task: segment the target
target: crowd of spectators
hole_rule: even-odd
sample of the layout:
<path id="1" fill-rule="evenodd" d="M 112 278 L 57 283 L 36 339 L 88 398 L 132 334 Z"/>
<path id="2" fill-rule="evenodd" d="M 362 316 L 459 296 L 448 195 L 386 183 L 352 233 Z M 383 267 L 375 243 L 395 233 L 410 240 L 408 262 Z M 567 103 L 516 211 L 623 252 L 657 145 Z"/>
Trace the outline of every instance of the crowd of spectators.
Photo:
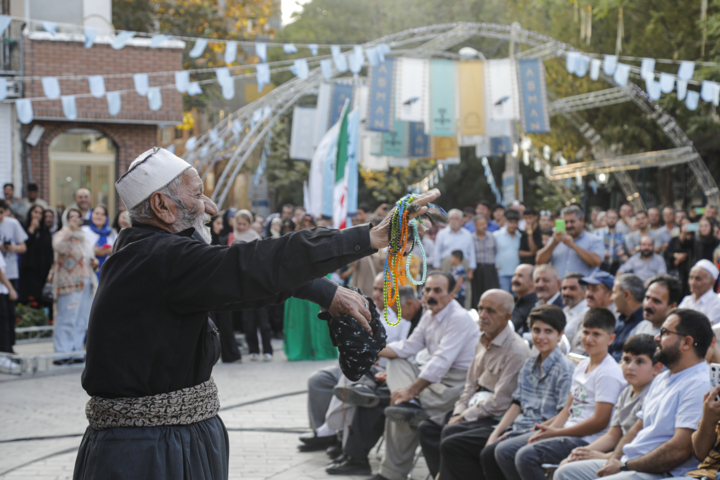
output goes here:
<path id="1" fill-rule="evenodd" d="M 714 478 L 720 466 L 720 388 L 711 388 L 709 363 L 720 361 L 720 324 L 717 288 L 720 237 L 715 208 L 695 209 L 689 215 L 669 207 L 636 212 L 626 203 L 618 211 L 593 208 L 587 221 L 582 207 L 573 204 L 556 213 L 527 209 L 518 202 L 507 209 L 482 202 L 474 209 L 449 210 L 447 224 L 422 232 L 422 244 L 434 269 L 418 292 L 409 285 L 401 289 L 402 319 L 410 322 L 410 329 L 397 332 L 380 354 L 382 362 L 358 382 L 320 370 L 310 379 L 308 404 L 312 432 L 301 437 L 301 451 L 326 450 L 331 459 L 326 470 L 330 475 L 372 475 L 368 455 L 379 440 L 385 448 L 375 480 L 399 480 L 408 477 L 421 451 L 433 479 L 548 479 L 655 479 L 671 477 Z M 382 311 L 380 251 L 372 267 L 378 274 L 373 297 Z M 342 279 L 352 282 L 359 269 L 355 265 Z M 352 408 L 352 419 L 337 414 L 342 408 Z"/>

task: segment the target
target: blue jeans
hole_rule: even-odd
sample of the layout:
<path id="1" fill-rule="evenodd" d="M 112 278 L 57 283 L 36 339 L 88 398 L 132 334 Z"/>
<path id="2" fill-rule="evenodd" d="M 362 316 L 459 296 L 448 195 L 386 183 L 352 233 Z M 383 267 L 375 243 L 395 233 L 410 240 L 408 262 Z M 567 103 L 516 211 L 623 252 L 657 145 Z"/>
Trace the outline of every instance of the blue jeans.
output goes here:
<path id="1" fill-rule="evenodd" d="M 78 351 L 82 350 L 84 345 L 93 298 L 92 286 L 89 278 L 86 278 L 83 291 L 58 296 L 57 300 L 58 312 L 54 323 L 55 327 L 53 337 L 55 352 L 65 352 Z M 84 358 L 84 354 L 78 357 L 79 358 Z"/>
<path id="2" fill-rule="evenodd" d="M 511 287 L 512 276 L 499 276 L 499 284 L 501 289 L 506 291 L 512 294 Z"/>

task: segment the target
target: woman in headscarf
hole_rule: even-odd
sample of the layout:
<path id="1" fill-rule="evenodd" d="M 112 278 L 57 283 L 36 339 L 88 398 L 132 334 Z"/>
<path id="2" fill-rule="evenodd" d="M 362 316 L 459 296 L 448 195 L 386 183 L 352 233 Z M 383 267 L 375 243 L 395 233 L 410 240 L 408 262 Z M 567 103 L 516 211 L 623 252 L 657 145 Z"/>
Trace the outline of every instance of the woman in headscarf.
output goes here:
<path id="1" fill-rule="evenodd" d="M 282 222 L 281 218 L 277 217 L 276 217 L 271 220 L 270 229 L 270 237 L 273 238 L 278 238 L 283 235 L 282 234 Z"/>
<path id="2" fill-rule="evenodd" d="M 228 241 L 228 245 L 238 241 L 248 242 L 262 238 L 256 231 L 250 228 L 253 221 L 252 213 L 245 209 L 239 210 L 234 214 L 234 224 L 233 233 L 229 235 Z"/>
<path id="3" fill-rule="evenodd" d="M 699 260 L 706 259 L 712 262 L 715 250 L 720 244 L 720 240 L 714 235 L 713 220 L 703 216 L 698 223 L 698 230 L 694 241 L 690 264 L 688 265 L 695 265 Z"/>
<path id="4" fill-rule="evenodd" d="M 108 208 L 103 204 L 98 204 L 92 211 L 91 220 L 89 225 L 83 225 L 82 230 L 86 239 L 93 248 L 94 252 L 99 264 L 97 275 L 98 279 L 100 278 L 101 270 L 103 264 L 112 252 L 112 247 L 117 237 L 117 233 L 115 233 L 109 224 Z"/>
<path id="5" fill-rule="evenodd" d="M 220 238 L 223 228 L 223 219 L 222 214 L 217 214 L 219 215 L 212 216 L 210 222 L 211 245 L 222 245 Z"/>
<path id="6" fill-rule="evenodd" d="M 79 351 L 83 349 L 91 307 L 97 285 L 97 277 L 94 270 L 99 266 L 93 248 L 87 241 L 82 229 L 82 215 L 79 209 L 72 207 L 67 210 L 66 222 L 62 229 L 54 235 L 52 242 L 56 257 L 55 267 L 53 273 L 53 294 L 57 301 L 58 310 L 53 337 L 56 352 L 64 352 Z M 53 364 L 84 363 L 84 353 L 72 359 L 68 358 L 55 360 Z"/>
<path id="7" fill-rule="evenodd" d="M 318 321 L 318 315 L 321 309 L 318 305 L 309 301 L 291 297 L 285 302 L 284 321 L 284 331 L 285 339 L 283 347 L 289 361 L 310 360 L 324 360 L 337 358 L 338 354 L 337 349 L 332 344 L 327 328 L 327 324 Z M 316 228 L 316 223 L 311 215 L 306 214 L 298 220 L 297 231 Z"/>
<path id="8" fill-rule="evenodd" d="M 42 298 L 42 291 L 53 263 L 53 257 L 52 236 L 44 220 L 44 208 L 37 203 L 29 209 L 24 227 L 28 237 L 26 244 L 26 252 L 20 256 L 19 295 L 20 302 L 40 302 Z"/>

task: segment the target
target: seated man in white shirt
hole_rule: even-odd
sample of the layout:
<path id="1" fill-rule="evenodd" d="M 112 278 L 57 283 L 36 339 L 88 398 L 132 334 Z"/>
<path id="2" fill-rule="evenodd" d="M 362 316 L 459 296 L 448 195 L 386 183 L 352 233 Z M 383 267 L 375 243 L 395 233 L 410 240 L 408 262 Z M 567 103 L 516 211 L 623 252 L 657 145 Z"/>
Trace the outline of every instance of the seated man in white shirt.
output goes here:
<path id="1" fill-rule="evenodd" d="M 391 359 L 387 367 L 387 384 L 392 393 L 391 406 L 385 409 L 385 451 L 379 473 L 373 480 L 404 480 L 411 468 L 414 454 L 419 442 L 418 425 L 423 420 L 450 410 L 462 393 L 468 369 L 472 362 L 480 333 L 478 327 L 467 312 L 451 295 L 456 280 L 449 273 L 435 271 L 429 273 L 423 289 L 423 302 L 428 306 L 418 325 L 408 339 L 391 343 L 380 352 L 380 356 Z M 426 348 L 431 358 L 421 368 L 412 357 Z"/>
<path id="2" fill-rule="evenodd" d="M 590 307 L 589 307 L 585 298 L 587 284 L 580 281 L 585 277 L 580 273 L 569 273 L 564 276 L 561 285 L 561 295 L 564 306 L 562 310 L 565 315 L 566 319 L 565 335 L 568 339 L 572 338 L 583 317 Z"/>
<path id="3" fill-rule="evenodd" d="M 352 405 L 347 402 L 344 406 L 342 401 L 332 395 L 338 387 L 343 388 L 353 384 L 349 379 L 343 375 L 339 366 L 335 365 L 314 372 L 308 380 L 308 407 L 309 421 L 312 432 L 301 436 L 299 450 L 305 452 L 314 451 L 334 447 L 339 456 L 340 450 L 337 446 L 337 431 L 345 429 L 352 420 L 355 410 L 355 406 L 365 406 L 368 402 L 377 404 L 377 397 L 369 388 L 365 393 L 360 386 L 352 391 L 349 400 L 353 400 Z M 374 278 L 372 298 L 382 319 L 384 310 L 383 287 L 384 273 L 380 273 Z M 396 327 L 386 327 L 387 342 L 406 339 L 411 325 L 409 321 L 403 318 Z M 388 310 L 388 320 L 391 324 L 397 321 L 397 306 Z M 378 371 L 377 367 L 373 367 L 372 376 Z"/>
<path id="4" fill-rule="evenodd" d="M 685 308 L 697 311 L 704 314 L 710 321 L 714 325 L 720 323 L 720 299 L 713 289 L 715 283 L 720 273 L 717 267 L 713 263 L 706 259 L 702 259 L 696 263 L 690 271 L 688 281 L 691 293 L 683 299 L 678 308 Z"/>
<path id="5" fill-rule="evenodd" d="M 670 477 L 681 477 L 698 466 L 693 454 L 692 435 L 697 429 L 703 413 L 703 398 L 710 388 L 709 368 L 704 358 L 713 338 L 712 330 L 706 317 L 698 312 L 685 309 L 672 310 L 655 339 L 659 346 L 655 358 L 668 369 L 656 377 L 644 399 L 641 411 L 637 413 L 638 420 L 622 438 L 608 460 L 598 459 L 577 461 L 563 467 L 565 478 L 576 480 L 589 480 L 601 477 L 608 480 L 652 480 Z"/>

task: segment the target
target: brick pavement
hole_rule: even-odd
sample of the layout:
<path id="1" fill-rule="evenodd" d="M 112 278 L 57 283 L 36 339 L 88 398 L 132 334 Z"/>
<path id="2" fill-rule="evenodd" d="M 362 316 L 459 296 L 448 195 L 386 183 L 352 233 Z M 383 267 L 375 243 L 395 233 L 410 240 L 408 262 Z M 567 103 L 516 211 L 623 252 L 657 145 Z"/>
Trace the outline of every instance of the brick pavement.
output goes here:
<path id="1" fill-rule="evenodd" d="M 306 379 L 314 370 L 330 365 L 334 362 L 288 362 L 279 348 L 273 362 L 249 362 L 216 366 L 213 375 L 218 386 L 222 408 L 284 394 L 292 395 L 228 409 L 220 414 L 229 431 L 230 447 L 230 479 L 251 479 L 295 480 L 339 478 L 329 476 L 323 471 L 328 459 L 324 452 L 302 453 L 297 451 L 298 433 L 307 429 L 306 393 Z M 42 376 L 14 378 L 4 375 L 0 376 L 0 465 L 0 480 L 30 479 L 71 479 L 80 436 L 39 440 L 3 442 L 12 439 L 81 434 L 87 425 L 83 410 L 88 397 L 79 384 L 82 367 L 67 367 Z M 428 472 L 421 461 L 412 478 L 424 479 Z M 378 461 L 371 457 L 375 469 Z"/>

